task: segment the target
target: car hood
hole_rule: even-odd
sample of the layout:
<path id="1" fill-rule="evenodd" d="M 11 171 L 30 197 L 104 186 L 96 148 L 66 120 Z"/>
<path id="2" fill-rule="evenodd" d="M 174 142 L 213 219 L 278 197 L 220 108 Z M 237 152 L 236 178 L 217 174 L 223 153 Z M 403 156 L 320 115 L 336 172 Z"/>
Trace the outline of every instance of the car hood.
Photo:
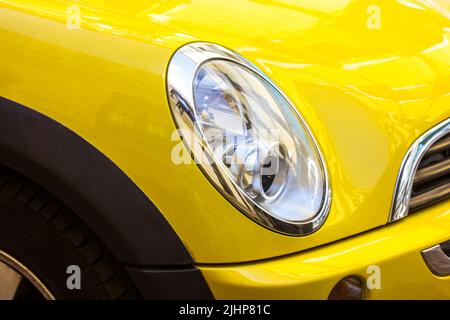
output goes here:
<path id="1" fill-rule="evenodd" d="M 358 233 L 387 223 L 397 173 L 407 149 L 419 135 L 450 116 L 450 2 L 443 0 L 432 1 L 420 0 L 378 1 L 376 6 L 372 1 L 314 1 L 265 0 L 235 1 L 220 2 L 202 1 L 170 1 L 155 5 L 144 14 L 155 22 L 177 31 L 177 36 L 185 38 L 184 42 L 207 41 L 220 44 L 238 52 L 261 68 L 294 102 L 311 127 L 325 156 L 330 171 L 333 193 L 333 203 L 328 221 L 321 232 L 334 226 L 344 231 L 340 236 Z"/>
<path id="2" fill-rule="evenodd" d="M 450 2 L 446 0 L 414 0 L 380 1 L 374 6 L 372 1 L 360 1 L 338 0 L 332 1 L 298 0 L 254 0 L 250 1 L 234 0 L 221 2 L 209 1 L 183 1 L 177 0 L 158 3 L 136 14 L 141 18 L 149 18 L 154 22 L 177 31 L 176 35 L 190 41 L 208 41 L 221 44 L 241 53 L 279 82 L 292 81 L 299 84 L 315 77 L 321 81 L 347 87 L 381 99 L 389 99 L 403 103 L 416 99 L 422 99 L 448 93 L 450 88 L 449 71 Z M 280 70 L 289 74 L 277 75 Z"/>

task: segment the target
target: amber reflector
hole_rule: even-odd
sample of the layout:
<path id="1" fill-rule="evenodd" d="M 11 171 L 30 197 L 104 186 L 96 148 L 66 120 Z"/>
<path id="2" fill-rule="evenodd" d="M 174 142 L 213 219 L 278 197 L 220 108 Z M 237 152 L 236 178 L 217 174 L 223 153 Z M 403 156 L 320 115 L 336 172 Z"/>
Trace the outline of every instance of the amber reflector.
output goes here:
<path id="1" fill-rule="evenodd" d="M 336 284 L 330 293 L 328 300 L 362 300 L 364 296 L 364 290 L 362 282 L 359 278 L 352 276 L 341 279 L 337 284 Z"/>

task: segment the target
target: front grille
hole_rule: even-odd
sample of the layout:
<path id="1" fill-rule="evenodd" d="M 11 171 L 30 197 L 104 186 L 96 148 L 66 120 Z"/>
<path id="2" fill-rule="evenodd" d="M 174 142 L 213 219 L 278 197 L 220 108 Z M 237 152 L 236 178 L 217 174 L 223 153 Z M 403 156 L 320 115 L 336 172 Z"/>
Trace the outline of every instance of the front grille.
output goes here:
<path id="1" fill-rule="evenodd" d="M 450 197 L 450 133 L 442 137 L 431 145 L 425 153 L 420 161 L 418 168 L 414 177 L 414 182 L 409 207 L 410 212 L 420 209 Z"/>

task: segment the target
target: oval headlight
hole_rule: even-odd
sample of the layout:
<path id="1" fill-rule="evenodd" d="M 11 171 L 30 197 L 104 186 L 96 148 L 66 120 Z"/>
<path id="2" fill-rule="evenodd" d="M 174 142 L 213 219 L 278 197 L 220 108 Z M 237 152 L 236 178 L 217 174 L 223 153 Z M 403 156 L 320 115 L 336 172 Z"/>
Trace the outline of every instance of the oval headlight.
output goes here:
<path id="1" fill-rule="evenodd" d="M 198 165 L 213 184 L 225 197 L 245 214 L 262 225 L 275 231 L 291 235 L 305 235 L 317 230 L 323 223 L 329 211 L 331 195 L 327 172 L 318 147 L 307 125 L 279 89 L 255 66 L 237 54 L 217 45 L 205 43 L 193 43 L 183 47 L 176 52 L 169 65 L 167 81 L 171 110 L 183 141 Z"/>

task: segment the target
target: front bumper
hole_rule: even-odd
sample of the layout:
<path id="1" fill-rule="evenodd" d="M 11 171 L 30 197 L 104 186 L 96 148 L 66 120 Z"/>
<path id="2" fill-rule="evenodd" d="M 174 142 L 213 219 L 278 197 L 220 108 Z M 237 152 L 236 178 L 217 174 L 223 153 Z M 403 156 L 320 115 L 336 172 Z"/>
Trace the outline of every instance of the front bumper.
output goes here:
<path id="1" fill-rule="evenodd" d="M 296 254 L 269 260 L 251 263 L 216 266 L 208 265 L 199 266 L 213 294 L 216 299 L 326 299 L 334 286 L 340 279 L 350 275 L 355 275 L 366 281 L 373 274 L 371 265 L 379 266 L 381 286 L 379 289 L 365 289 L 365 299 L 450 299 L 450 276 L 438 277 L 429 270 L 421 254 L 423 250 L 444 242 L 450 239 L 450 211 L 449 200 L 410 216 L 403 220 L 344 240 Z"/>

